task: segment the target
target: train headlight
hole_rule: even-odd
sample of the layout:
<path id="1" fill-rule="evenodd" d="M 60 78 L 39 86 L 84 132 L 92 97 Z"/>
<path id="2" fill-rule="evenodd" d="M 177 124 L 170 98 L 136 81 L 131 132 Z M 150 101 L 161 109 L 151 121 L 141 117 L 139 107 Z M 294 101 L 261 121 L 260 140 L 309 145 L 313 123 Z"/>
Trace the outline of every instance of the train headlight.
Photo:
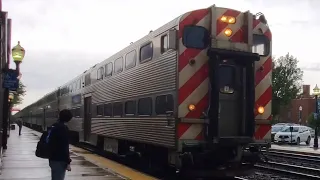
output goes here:
<path id="1" fill-rule="evenodd" d="M 232 31 L 231 29 L 227 28 L 224 32 L 225 35 L 229 37 L 231 36 L 233 32 Z"/>
<path id="2" fill-rule="evenodd" d="M 263 114 L 264 112 L 264 107 L 260 106 L 259 108 L 258 106 L 258 112 L 259 114 Z"/>
<path id="3" fill-rule="evenodd" d="M 189 111 L 194 111 L 196 107 L 194 106 L 196 105 L 190 104 L 188 107 Z"/>
<path id="4" fill-rule="evenodd" d="M 220 19 L 221 21 L 229 24 L 235 24 L 236 22 L 236 18 L 231 16 L 222 16 Z"/>

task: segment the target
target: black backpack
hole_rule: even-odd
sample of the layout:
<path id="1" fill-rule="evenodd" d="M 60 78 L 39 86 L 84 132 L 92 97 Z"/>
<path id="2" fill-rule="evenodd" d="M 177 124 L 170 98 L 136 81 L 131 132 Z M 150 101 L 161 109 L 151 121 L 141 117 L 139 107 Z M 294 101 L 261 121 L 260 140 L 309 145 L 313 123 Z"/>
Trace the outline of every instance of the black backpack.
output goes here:
<path id="1" fill-rule="evenodd" d="M 39 143 L 38 141 L 37 146 L 35 154 L 37 157 L 45 159 L 49 159 L 51 154 L 50 137 L 51 133 L 52 135 L 52 131 L 54 127 L 53 125 L 48 131 L 43 132 L 43 133 L 40 138 Z"/>

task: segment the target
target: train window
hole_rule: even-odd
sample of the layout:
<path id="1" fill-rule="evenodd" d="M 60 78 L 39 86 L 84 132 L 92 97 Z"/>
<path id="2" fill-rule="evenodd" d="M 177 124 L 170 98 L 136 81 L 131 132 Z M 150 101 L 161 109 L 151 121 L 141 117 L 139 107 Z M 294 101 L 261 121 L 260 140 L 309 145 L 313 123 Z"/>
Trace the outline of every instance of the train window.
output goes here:
<path id="1" fill-rule="evenodd" d="M 126 69 L 131 69 L 129 68 L 135 67 L 136 63 L 136 50 L 134 50 L 126 54 L 125 61 L 125 65 Z"/>
<path id="2" fill-rule="evenodd" d="M 90 74 L 91 73 L 85 75 L 85 86 L 87 86 L 91 84 L 91 79 Z"/>
<path id="3" fill-rule="evenodd" d="M 63 95 L 68 93 L 68 87 L 64 87 L 63 90 Z"/>
<path id="4" fill-rule="evenodd" d="M 110 103 L 108 104 L 104 104 L 104 116 L 107 116 L 111 117 L 112 115 L 112 104 Z"/>
<path id="5" fill-rule="evenodd" d="M 149 98 L 145 98 L 139 99 L 138 104 L 138 114 L 141 115 L 151 115 L 152 113 L 152 98 L 148 97 Z"/>
<path id="6" fill-rule="evenodd" d="M 166 95 L 164 95 L 158 96 L 156 98 L 155 106 L 155 110 L 156 114 L 161 115 L 166 114 L 172 112 L 173 112 L 174 103 L 173 100 L 173 96 L 170 94 Z"/>
<path id="7" fill-rule="evenodd" d="M 183 30 L 182 41 L 183 45 L 188 48 L 203 49 L 207 48 L 209 44 L 210 40 L 209 31 L 205 28 L 201 26 L 189 25 L 191 26 L 185 26 Z"/>
<path id="8" fill-rule="evenodd" d="M 235 82 L 236 74 L 235 69 L 233 66 L 225 65 L 220 65 L 219 68 L 219 84 L 220 92 L 226 94 L 232 94 L 234 91 L 235 86 Z"/>
<path id="9" fill-rule="evenodd" d="M 74 83 L 74 87 L 75 91 L 78 90 L 78 81 L 75 81 Z"/>
<path id="10" fill-rule="evenodd" d="M 117 59 L 116 59 L 114 64 L 115 68 L 114 66 L 114 71 L 115 73 L 119 73 L 123 71 L 123 58 L 122 57 Z"/>
<path id="11" fill-rule="evenodd" d="M 161 53 L 163 53 L 167 51 L 168 49 L 168 36 L 167 35 L 163 35 L 161 38 Z"/>
<path id="12" fill-rule="evenodd" d="M 98 80 L 103 79 L 104 72 L 104 68 L 102 67 L 100 67 L 97 71 L 97 78 Z"/>
<path id="13" fill-rule="evenodd" d="M 128 115 L 135 115 L 136 111 L 136 102 L 134 101 L 129 101 L 125 102 L 125 114 Z"/>
<path id="14" fill-rule="evenodd" d="M 140 52 L 140 61 L 144 61 L 151 60 L 153 55 L 153 46 L 151 42 L 141 47 Z"/>
<path id="15" fill-rule="evenodd" d="M 77 87 L 79 87 L 76 89 L 81 89 L 81 80 L 79 79 L 77 83 Z"/>
<path id="16" fill-rule="evenodd" d="M 105 76 L 108 77 L 106 76 L 111 76 L 113 71 L 113 65 L 111 61 L 110 63 L 106 64 L 105 69 Z"/>
<path id="17" fill-rule="evenodd" d="M 43 115 L 45 115 L 45 117 L 51 117 L 51 112 L 47 112 Z M 72 113 L 73 115 L 73 112 Z"/>
<path id="18" fill-rule="evenodd" d="M 103 105 L 97 105 L 97 114 L 98 116 L 102 116 L 103 115 L 103 111 L 104 109 Z"/>
<path id="19" fill-rule="evenodd" d="M 123 112 L 123 104 L 120 102 L 116 102 L 118 103 L 114 103 L 113 106 L 113 116 L 122 116 Z"/>
<path id="20" fill-rule="evenodd" d="M 254 34 L 253 37 L 253 41 L 252 52 L 255 53 L 256 53 L 262 56 L 267 56 L 269 54 L 270 50 L 270 42 L 266 35 L 260 35 Z"/>

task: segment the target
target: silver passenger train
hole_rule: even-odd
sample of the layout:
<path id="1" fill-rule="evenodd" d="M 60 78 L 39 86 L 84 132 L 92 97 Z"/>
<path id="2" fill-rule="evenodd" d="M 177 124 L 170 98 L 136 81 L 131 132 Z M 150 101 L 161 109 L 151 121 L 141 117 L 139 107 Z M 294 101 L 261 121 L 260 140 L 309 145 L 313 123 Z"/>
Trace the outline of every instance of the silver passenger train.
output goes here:
<path id="1" fill-rule="evenodd" d="M 257 17 L 248 11 L 244 12 L 226 8 L 217 7 L 214 5 L 207 8 L 187 12 L 140 39 L 102 62 L 95 65 L 83 73 L 19 112 L 15 115 L 22 118 L 25 125 L 38 130 L 44 130 L 57 120 L 59 109 L 71 109 L 75 118 L 68 125 L 74 142 L 85 142 L 112 153 L 129 157 L 135 157 L 152 165 L 163 167 L 169 165 L 178 169 L 189 177 L 210 177 L 218 175 L 238 175 L 247 174 L 258 160 L 257 152 L 263 147 L 269 147 L 271 137 L 269 131 L 271 127 L 268 120 L 271 112 L 271 95 L 268 91 L 272 84 L 268 80 L 271 76 L 269 67 L 271 54 L 271 34 L 263 16 Z"/>

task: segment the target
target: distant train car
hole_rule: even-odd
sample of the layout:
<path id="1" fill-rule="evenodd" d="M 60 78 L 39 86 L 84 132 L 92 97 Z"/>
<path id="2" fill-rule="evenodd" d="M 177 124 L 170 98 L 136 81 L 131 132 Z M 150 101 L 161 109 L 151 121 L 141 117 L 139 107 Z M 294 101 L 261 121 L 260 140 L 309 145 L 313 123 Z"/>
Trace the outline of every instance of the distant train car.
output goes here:
<path id="1" fill-rule="evenodd" d="M 258 160 L 257 151 L 264 147 L 270 147 L 271 133 L 271 68 L 272 64 L 271 53 L 271 33 L 263 14 L 254 15 L 248 11 L 244 12 L 226 8 L 217 7 L 214 5 L 208 8 L 187 12 L 171 21 L 98 64 L 37 102 L 22 110 L 17 116 L 22 116 L 24 123 L 30 126 L 46 126 L 53 123 L 60 109 L 71 109 L 75 117 L 69 125 L 75 140 L 88 143 L 115 154 L 129 156 L 136 156 L 154 166 L 169 165 L 179 169 L 181 173 L 189 177 L 195 176 L 199 177 L 214 176 L 218 174 L 239 175 L 246 174 Z M 37 110 L 50 105 L 51 119 L 42 111 Z M 43 124 L 37 122 L 41 114 Z M 38 112 L 31 115 L 30 111 Z"/>

